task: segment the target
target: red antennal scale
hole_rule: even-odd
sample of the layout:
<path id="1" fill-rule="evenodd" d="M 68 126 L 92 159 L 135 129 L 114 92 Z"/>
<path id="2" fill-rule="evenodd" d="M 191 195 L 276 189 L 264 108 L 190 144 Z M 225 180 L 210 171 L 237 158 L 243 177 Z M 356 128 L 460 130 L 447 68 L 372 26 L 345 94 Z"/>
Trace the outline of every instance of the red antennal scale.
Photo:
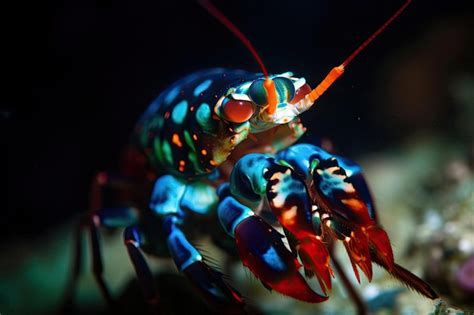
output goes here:
<path id="1" fill-rule="evenodd" d="M 344 73 L 345 68 L 360 52 L 382 32 L 384 31 L 387 26 L 393 22 L 406 8 L 410 4 L 412 0 L 407 0 L 391 17 L 368 38 L 351 54 L 349 56 L 341 65 L 332 69 L 320 84 L 307 95 L 312 103 L 324 93 L 334 82 L 340 76 Z"/>

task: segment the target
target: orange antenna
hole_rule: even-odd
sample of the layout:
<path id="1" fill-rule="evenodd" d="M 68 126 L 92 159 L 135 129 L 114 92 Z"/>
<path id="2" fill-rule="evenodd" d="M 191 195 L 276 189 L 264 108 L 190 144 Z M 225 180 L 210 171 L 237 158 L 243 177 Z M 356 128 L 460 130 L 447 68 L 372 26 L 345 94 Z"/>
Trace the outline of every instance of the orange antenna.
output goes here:
<path id="1" fill-rule="evenodd" d="M 264 89 L 266 90 L 268 98 L 268 106 L 266 110 L 267 110 L 268 114 L 272 115 L 276 110 L 278 104 L 277 97 L 276 89 L 274 81 L 268 78 L 266 78 L 264 82 Z"/>
<path id="2" fill-rule="evenodd" d="M 198 3 L 205 9 L 214 17 L 231 31 L 248 49 L 256 60 L 260 67 L 266 79 L 268 79 L 268 72 L 263 62 L 255 49 L 250 41 L 225 15 L 208 0 L 198 0 Z"/>
<path id="3" fill-rule="evenodd" d="M 318 98 L 334 83 L 336 79 L 344 73 L 345 68 L 361 51 L 381 33 L 385 30 L 385 28 L 395 20 L 406 8 L 410 4 L 412 0 L 407 0 L 390 18 L 369 37 L 353 52 L 349 56 L 342 64 L 338 66 L 333 68 L 318 86 L 309 93 L 304 99 L 311 103 L 304 106 L 302 107 L 311 106 L 314 101 Z"/>

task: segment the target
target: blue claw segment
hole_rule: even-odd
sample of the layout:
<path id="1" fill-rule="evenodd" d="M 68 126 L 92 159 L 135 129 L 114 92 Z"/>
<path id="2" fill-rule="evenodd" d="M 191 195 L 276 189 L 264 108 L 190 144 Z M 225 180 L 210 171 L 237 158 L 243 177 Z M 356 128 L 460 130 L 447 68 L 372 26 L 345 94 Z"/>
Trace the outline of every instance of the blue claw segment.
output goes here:
<path id="1" fill-rule="evenodd" d="M 216 204 L 218 200 L 218 197 L 215 191 L 215 188 L 205 183 L 197 182 L 187 183 L 184 195 L 182 197 L 180 204 L 180 208 L 192 211 L 196 213 L 204 215 L 209 213 L 211 210 L 215 209 Z"/>
<path id="2" fill-rule="evenodd" d="M 176 265 L 180 271 L 182 271 L 193 263 L 198 261 L 202 261 L 202 257 L 200 253 L 192 246 L 186 238 L 182 231 L 176 226 L 177 219 L 174 217 L 168 217 L 164 219 L 163 226 L 164 232 L 168 235 L 167 242 L 170 253 Z"/>
<path id="3" fill-rule="evenodd" d="M 174 261 L 179 270 L 183 272 L 202 296 L 210 305 L 221 313 L 230 313 L 241 314 L 243 311 L 244 303 L 240 294 L 223 280 L 220 273 L 212 269 L 204 262 L 201 254 L 191 245 L 177 225 L 178 219 L 175 217 L 166 217 L 163 223 L 163 231 L 168 237 L 167 241 L 169 250 Z"/>
<path id="4" fill-rule="evenodd" d="M 253 154 L 248 154 L 241 158 L 235 165 L 230 178 L 230 187 L 232 194 L 240 200 L 242 200 L 249 204 L 258 205 L 266 191 L 267 180 L 263 176 L 266 170 L 270 168 L 271 164 L 270 159 L 267 155 L 262 154 L 252 153 Z"/>
<path id="5" fill-rule="evenodd" d="M 309 158 L 318 147 L 308 144 L 298 144 L 281 151 L 276 154 L 276 160 L 278 161 L 282 160 L 289 164 L 300 177 L 301 175 L 303 179 L 308 177 L 308 170 L 310 166 Z"/>
<path id="6" fill-rule="evenodd" d="M 313 178 L 314 186 L 318 194 L 324 201 L 333 213 L 337 213 L 340 217 L 349 222 L 357 222 L 361 213 L 357 213 L 343 203 L 346 199 L 349 200 L 351 195 L 355 193 L 354 187 L 349 181 L 344 169 L 340 167 L 336 158 L 333 157 L 326 160 L 319 160 L 317 165 L 313 173 Z M 360 207 L 360 211 L 363 212 L 364 208 Z M 368 216 L 367 213 L 364 215 Z"/>
<path id="7" fill-rule="evenodd" d="M 234 237 L 234 233 L 236 226 L 248 217 L 255 214 L 247 207 L 241 204 L 232 197 L 228 196 L 218 205 L 218 215 L 220 222 L 224 229 L 230 236 Z"/>
<path id="8" fill-rule="evenodd" d="M 150 207 L 156 214 L 163 216 L 173 214 L 178 214 L 180 210 L 179 204 L 182 197 L 185 191 L 186 186 L 185 182 L 174 177 L 170 175 L 166 175 L 159 178 L 156 182 L 151 196 Z"/>
<path id="9" fill-rule="evenodd" d="M 214 187 L 208 184 L 199 181 L 193 182 L 187 182 L 184 180 L 171 175 L 166 175 L 161 177 L 156 182 L 151 197 L 150 207 L 157 215 L 164 216 L 173 214 L 179 216 L 183 215 L 183 209 L 204 215 L 215 208 L 218 198 Z"/>
<path id="10" fill-rule="evenodd" d="M 356 174 L 361 174 L 362 172 L 362 167 L 356 163 L 346 158 L 339 156 L 333 156 L 337 159 L 339 166 L 340 166 L 344 169 L 348 177 L 350 177 Z"/>
<path id="11" fill-rule="evenodd" d="M 344 169 L 348 177 L 347 181 L 353 185 L 359 196 L 363 200 L 367 207 L 370 218 L 377 222 L 376 209 L 368 186 L 362 173 L 362 167 L 356 163 L 346 158 L 338 156 L 335 156 L 337 160 L 340 167 Z"/>
<path id="12" fill-rule="evenodd" d="M 328 297 L 320 295 L 312 290 L 298 270 L 301 266 L 293 254 L 285 246 L 282 241 L 282 236 L 272 227 L 257 216 L 249 216 L 238 225 L 235 230 L 236 243 L 239 255 L 244 265 L 250 269 L 254 274 L 258 278 L 268 287 L 278 292 L 306 302 L 315 303 L 325 301 Z"/>
<path id="13" fill-rule="evenodd" d="M 361 166 L 354 162 L 346 158 L 328 153 L 328 152 L 316 146 L 309 144 L 303 144 L 294 145 L 277 153 L 276 160 L 282 160 L 290 164 L 295 172 L 299 175 L 307 178 L 312 161 L 316 159 L 320 161 L 332 158 L 336 158 L 340 166 L 345 169 L 348 177 L 362 172 Z"/>
<path id="14" fill-rule="evenodd" d="M 366 220 L 376 220 L 376 215 L 374 205 L 369 189 L 362 174 L 351 172 L 359 168 L 353 165 L 347 172 L 339 163 L 340 161 L 335 157 L 324 160 L 319 160 L 313 171 L 313 177 L 314 187 L 318 194 L 331 210 L 333 213 L 337 213 L 340 217 L 349 222 L 369 222 Z"/>
<path id="15" fill-rule="evenodd" d="M 378 222 L 377 214 L 374 202 L 368 186 L 362 173 L 356 173 L 351 176 L 348 180 L 352 184 L 365 204 L 367 208 L 370 218 L 376 222 Z"/>
<path id="16" fill-rule="evenodd" d="M 283 161 L 290 165 L 297 174 L 303 178 L 308 178 L 309 174 L 309 170 L 311 165 L 311 161 L 315 158 L 322 159 L 326 159 L 331 157 L 331 155 L 325 151 L 320 148 L 310 144 L 298 144 L 290 147 L 277 153 L 276 157 L 275 157 L 277 161 Z"/>
<path id="17" fill-rule="evenodd" d="M 226 197 L 231 195 L 230 190 L 230 186 L 228 182 L 221 184 L 217 189 L 217 193 L 219 200 L 222 200 Z"/>
<path id="18" fill-rule="evenodd" d="M 296 175 L 290 168 L 278 166 L 272 169 L 269 173 L 270 174 L 267 186 L 267 198 L 271 209 L 274 214 L 283 227 L 289 231 L 299 239 L 303 238 L 314 233 L 311 222 L 312 218 L 311 207 L 311 201 L 305 184 L 302 179 Z"/>

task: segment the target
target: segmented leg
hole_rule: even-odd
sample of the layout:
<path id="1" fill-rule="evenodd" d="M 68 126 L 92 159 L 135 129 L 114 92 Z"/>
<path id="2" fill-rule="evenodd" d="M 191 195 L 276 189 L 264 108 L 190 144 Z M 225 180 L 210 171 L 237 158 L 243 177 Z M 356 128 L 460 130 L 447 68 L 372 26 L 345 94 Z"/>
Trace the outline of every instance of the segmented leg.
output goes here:
<path id="1" fill-rule="evenodd" d="M 107 285 L 103 277 L 103 265 L 100 242 L 99 231 L 99 227 L 106 227 L 115 228 L 126 227 L 137 223 L 138 219 L 138 210 L 132 207 L 124 207 L 122 208 L 112 208 L 100 209 L 85 217 L 79 224 L 75 233 L 75 243 L 72 279 L 67 288 L 64 305 L 65 310 L 69 309 L 72 303 L 78 277 L 82 268 L 82 257 L 83 253 L 82 246 L 82 236 L 84 229 L 88 229 L 91 247 L 92 271 L 95 279 L 104 298 L 108 304 L 113 304 L 113 299 Z"/>
<path id="2" fill-rule="evenodd" d="M 98 285 L 101 291 L 104 298 L 108 304 L 112 304 L 112 298 L 103 277 L 103 265 L 100 245 L 99 240 L 98 228 L 100 223 L 96 221 L 96 222 L 93 221 L 88 224 L 89 229 L 91 246 L 92 260 L 92 268 L 93 274 Z"/>
<path id="3" fill-rule="evenodd" d="M 242 313 L 245 306 L 244 302 L 240 294 L 222 279 L 222 274 L 207 265 L 203 256 L 188 240 L 182 228 L 184 219 L 189 212 L 204 214 L 214 207 L 217 201 L 214 190 L 201 183 L 190 183 L 166 174 L 157 180 L 151 197 L 150 208 L 163 219 L 162 233 L 167 242 L 169 251 L 179 271 L 183 273 L 206 302 L 221 313 Z"/>
<path id="4" fill-rule="evenodd" d="M 132 226 L 125 229 L 124 234 L 124 242 L 136 273 L 139 285 L 147 302 L 152 306 L 155 312 L 159 312 L 158 305 L 159 307 L 159 297 L 153 276 L 143 255 L 140 249 L 142 242 L 141 232 L 138 226 Z"/>
<path id="5" fill-rule="evenodd" d="M 178 224 L 178 219 L 174 216 L 169 216 L 164 219 L 163 226 L 164 234 L 166 234 L 169 251 L 179 271 L 184 274 L 208 304 L 221 313 L 232 314 L 239 314 L 243 312 L 245 305 L 242 296 L 236 290 L 223 280 L 221 273 L 213 269 L 206 264 L 203 257 L 200 253 L 187 239 Z"/>
<path id="6" fill-rule="evenodd" d="M 61 314 L 70 314 L 73 304 L 75 293 L 77 286 L 77 282 L 80 274 L 82 270 L 82 258 L 83 256 L 82 241 L 83 243 L 82 236 L 84 222 L 83 224 L 82 219 L 76 226 L 73 237 L 74 239 L 74 251 L 72 265 L 72 273 L 71 278 L 68 283 L 66 288 L 65 293 L 63 300 L 63 304 L 61 310 Z"/>
<path id="7" fill-rule="evenodd" d="M 78 278 L 82 269 L 82 258 L 83 254 L 82 245 L 82 236 L 84 229 L 88 229 L 90 237 L 91 245 L 92 267 L 94 276 L 105 299 L 109 304 L 112 303 L 112 298 L 102 275 L 103 269 L 100 247 L 99 237 L 97 229 L 100 225 L 112 227 L 123 227 L 134 223 L 137 219 L 137 214 L 136 209 L 130 207 L 102 209 L 103 189 L 106 187 L 122 187 L 127 184 L 127 181 L 119 177 L 116 178 L 105 172 L 101 172 L 96 175 L 91 185 L 90 212 L 81 219 L 76 228 L 74 234 L 74 252 L 72 272 L 72 277 L 67 287 L 64 302 L 64 310 L 68 310 L 72 304 Z"/>

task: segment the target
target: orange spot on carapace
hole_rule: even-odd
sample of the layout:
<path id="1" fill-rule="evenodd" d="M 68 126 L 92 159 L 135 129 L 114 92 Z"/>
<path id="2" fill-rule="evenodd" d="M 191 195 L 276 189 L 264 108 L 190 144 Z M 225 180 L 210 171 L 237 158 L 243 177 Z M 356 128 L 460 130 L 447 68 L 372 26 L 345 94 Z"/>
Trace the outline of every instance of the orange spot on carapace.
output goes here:
<path id="1" fill-rule="evenodd" d="M 216 166 L 217 164 L 215 160 L 210 160 L 210 162 L 209 162 L 212 166 Z"/>
<path id="2" fill-rule="evenodd" d="M 182 147 L 183 146 L 178 134 L 174 133 L 176 134 L 173 134 L 172 138 L 172 142 L 178 146 L 178 147 Z"/>
<path id="3" fill-rule="evenodd" d="M 192 135 L 192 136 L 195 141 L 199 140 L 198 139 L 197 135 L 195 134 Z"/>
<path id="4" fill-rule="evenodd" d="M 207 155 L 207 151 L 204 149 L 202 149 L 201 152 L 202 155 Z"/>
<path id="5" fill-rule="evenodd" d="M 186 162 L 184 160 L 180 160 L 179 163 L 179 170 L 180 172 L 184 172 Z"/>

